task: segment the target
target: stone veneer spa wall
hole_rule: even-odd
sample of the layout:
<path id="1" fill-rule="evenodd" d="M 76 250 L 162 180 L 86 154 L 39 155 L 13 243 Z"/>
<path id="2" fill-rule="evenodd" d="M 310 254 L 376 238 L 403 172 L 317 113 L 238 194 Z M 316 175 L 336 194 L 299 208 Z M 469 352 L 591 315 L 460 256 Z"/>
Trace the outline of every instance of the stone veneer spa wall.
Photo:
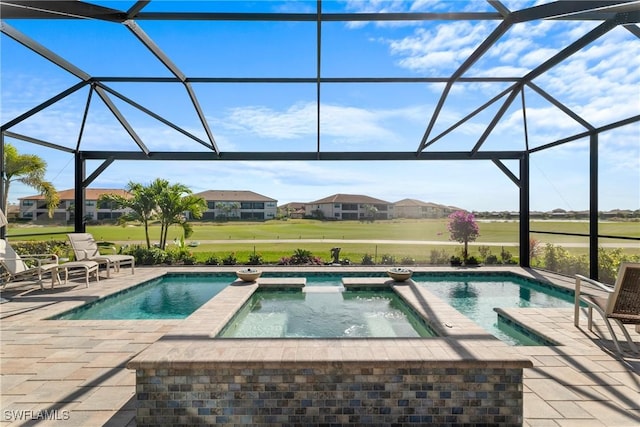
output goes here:
<path id="1" fill-rule="evenodd" d="M 432 362 L 411 362 L 402 364 L 353 362 L 349 363 L 204 363 L 202 368 L 139 369 L 137 374 L 138 426 L 215 425 L 371 425 L 481 424 L 512 426 L 522 424 L 522 368 L 472 367 L 464 364 L 436 367 Z"/>

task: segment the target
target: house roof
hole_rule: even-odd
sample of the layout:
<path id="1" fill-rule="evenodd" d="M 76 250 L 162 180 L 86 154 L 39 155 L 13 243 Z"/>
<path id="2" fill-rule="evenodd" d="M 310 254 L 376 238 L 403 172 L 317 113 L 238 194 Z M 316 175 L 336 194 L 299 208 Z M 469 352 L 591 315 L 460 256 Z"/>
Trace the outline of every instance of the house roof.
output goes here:
<path id="1" fill-rule="evenodd" d="M 280 206 L 278 207 L 283 208 L 289 208 L 297 210 L 298 209 L 304 209 L 305 203 L 303 202 L 290 202 Z"/>
<path id="2" fill-rule="evenodd" d="M 106 194 L 113 194 L 127 198 L 131 196 L 126 190 L 121 189 L 87 188 L 85 191 L 85 200 L 98 200 L 101 195 Z M 73 189 L 66 189 L 68 190 L 57 191 L 61 201 L 68 200 L 75 200 L 75 193 Z M 46 198 L 40 194 L 21 198 L 18 200 L 43 200 Z"/>
<path id="3" fill-rule="evenodd" d="M 390 202 L 374 198 L 364 195 L 340 194 L 336 194 L 314 201 L 306 203 L 309 204 L 316 204 L 339 203 L 347 203 L 370 204 L 391 204 Z"/>
<path id="4" fill-rule="evenodd" d="M 403 207 L 427 207 L 442 208 L 447 209 L 450 208 L 444 205 L 429 202 L 425 202 L 420 200 L 407 198 L 394 203 L 394 206 Z"/>
<path id="5" fill-rule="evenodd" d="M 208 190 L 194 194 L 203 198 L 208 201 L 277 201 L 278 200 L 250 191 L 238 190 L 240 191 L 232 190 Z"/>

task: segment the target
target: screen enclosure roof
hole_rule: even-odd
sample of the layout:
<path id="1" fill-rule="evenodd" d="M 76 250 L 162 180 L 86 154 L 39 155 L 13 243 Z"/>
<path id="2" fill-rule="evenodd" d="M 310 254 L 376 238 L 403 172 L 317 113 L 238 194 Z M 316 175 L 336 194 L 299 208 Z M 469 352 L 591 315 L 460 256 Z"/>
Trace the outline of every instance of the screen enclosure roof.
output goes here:
<path id="1" fill-rule="evenodd" d="M 570 1 L 514 2 L 486 1 L 372 2 L 330 1 L 262 2 L 180 1 L 1 1 L 3 61 L 19 61 L 26 67 L 40 67 L 47 88 L 31 88 L 41 97 L 2 114 L 3 136 L 83 155 L 84 159 L 239 160 L 333 160 L 490 159 L 498 162 L 586 138 L 597 133 L 638 122 L 640 115 L 638 93 L 615 93 L 616 105 L 599 105 L 596 97 L 585 98 L 585 90 L 607 93 L 619 80 L 639 84 L 638 68 L 626 74 L 617 71 L 621 58 L 628 58 L 630 69 L 640 55 L 640 3 L 636 1 Z M 37 116 L 66 103 L 76 105 L 77 112 L 60 132 L 46 133 L 31 123 Z M 4 76 L 3 91 L 7 97 L 20 97 L 19 75 Z M 94 124 L 111 120 L 113 132 L 106 139 Z"/>

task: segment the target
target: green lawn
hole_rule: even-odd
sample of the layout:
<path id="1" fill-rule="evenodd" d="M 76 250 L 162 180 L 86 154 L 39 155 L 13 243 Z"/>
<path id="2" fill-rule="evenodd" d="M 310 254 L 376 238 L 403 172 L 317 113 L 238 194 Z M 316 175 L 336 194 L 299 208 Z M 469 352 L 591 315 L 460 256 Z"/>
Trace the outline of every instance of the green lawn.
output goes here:
<path id="1" fill-rule="evenodd" d="M 194 222 L 194 233 L 190 240 L 259 240 L 282 239 L 336 239 L 448 241 L 447 219 L 440 220 L 400 220 L 378 221 L 373 223 L 352 221 L 327 221 L 299 220 L 255 222 L 230 222 L 224 223 Z M 518 242 L 518 222 L 504 222 L 479 222 L 480 236 L 477 243 L 494 242 Z M 87 231 L 93 234 L 96 239 L 114 241 L 144 241 L 144 232 L 142 226 L 88 226 Z M 588 234 L 588 223 L 564 221 L 539 221 L 531 223 L 530 228 L 537 231 L 544 231 Z M 640 225 L 636 222 L 605 222 L 600 224 L 600 234 L 634 237 L 640 237 Z M 22 227 L 10 226 L 8 235 L 57 233 L 73 232 L 72 227 Z M 586 240 L 582 237 L 545 235 L 544 240 L 551 242 L 579 242 Z M 170 240 L 182 236 L 182 230 L 178 227 L 171 227 L 169 235 Z M 160 227 L 153 225 L 150 232 L 151 238 L 157 241 Z M 30 237 L 15 237 L 26 240 Z"/>
<path id="2" fill-rule="evenodd" d="M 277 220 L 261 222 L 194 223 L 194 234 L 187 240 L 201 242 L 198 246 L 191 249 L 199 259 L 214 255 L 221 258 L 233 252 L 241 263 L 246 261 L 252 252 L 260 253 L 267 262 L 277 262 L 282 256 L 290 256 L 295 249 L 306 249 L 325 260 L 329 260 L 331 247 L 338 246 L 342 248 L 341 256 L 359 263 L 365 253 L 375 257 L 378 262 L 383 255 L 390 255 L 399 260 L 405 257 L 424 262 L 429 259 L 431 251 L 435 250 L 453 254 L 461 250 L 462 245 L 450 245 L 446 219 L 436 220 L 400 220 L 378 221 L 373 223 L 350 221 Z M 479 222 L 480 236 L 470 248 L 470 255 L 478 255 L 478 245 L 489 246 L 493 254 L 500 255 L 501 243 L 518 243 L 518 222 L 504 221 L 491 222 Z M 140 226 L 88 226 L 87 231 L 93 234 L 97 240 L 115 242 L 120 244 L 144 242 L 144 229 Z M 28 240 L 66 239 L 65 233 L 74 231 L 71 227 L 18 227 L 11 225 L 8 232 L 11 241 Z M 576 233 L 588 233 L 588 223 L 564 221 L 541 221 L 531 223 L 531 230 Z M 640 237 L 640 228 L 637 223 L 606 222 L 600 224 L 600 234 Z M 588 243 L 587 237 L 554 235 L 532 233 L 531 237 L 545 244 Z M 392 240 L 442 242 L 426 244 L 398 244 L 383 242 Z M 182 235 L 182 228 L 172 227 L 169 233 L 169 242 Z M 158 242 L 159 227 L 155 225 L 150 228 L 151 241 Z M 338 239 L 346 242 L 304 242 L 303 239 Z M 505 249 L 517 258 L 519 250 L 517 246 L 506 246 Z M 588 253 L 586 248 L 569 248 L 576 255 Z M 632 241 L 619 239 L 603 239 L 608 243 L 628 243 Z M 259 242 L 263 240 L 292 240 L 302 240 L 294 243 L 273 242 Z M 345 240 L 370 240 L 372 243 L 350 243 Z M 638 255 L 639 249 L 624 249 Z M 238 239 L 244 242 L 231 242 Z M 206 243 L 213 240 L 217 243 Z"/>

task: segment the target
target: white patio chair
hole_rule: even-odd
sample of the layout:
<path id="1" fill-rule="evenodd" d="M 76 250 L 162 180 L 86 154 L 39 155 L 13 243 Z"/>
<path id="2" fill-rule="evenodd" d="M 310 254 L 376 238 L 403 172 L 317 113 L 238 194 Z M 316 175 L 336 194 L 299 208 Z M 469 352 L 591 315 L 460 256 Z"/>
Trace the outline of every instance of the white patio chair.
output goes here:
<path id="1" fill-rule="evenodd" d="M 74 251 L 75 259 L 79 261 L 90 260 L 106 265 L 107 277 L 110 277 L 110 269 L 112 265 L 115 271 L 119 271 L 122 265 L 129 265 L 131 268 L 131 273 L 134 274 L 135 270 L 135 258 L 131 255 L 115 254 L 101 254 L 97 243 L 90 233 L 71 233 L 67 235 Z"/>
<path id="2" fill-rule="evenodd" d="M 3 270 L 2 275 L 2 289 L 9 283 L 24 280 L 36 280 L 42 290 L 43 288 L 42 279 L 44 275 L 48 273 L 52 274 L 52 285 L 57 276 L 58 258 L 57 254 L 32 254 L 24 256 L 18 255 L 8 242 L 4 239 L 0 239 L 0 264 Z"/>

